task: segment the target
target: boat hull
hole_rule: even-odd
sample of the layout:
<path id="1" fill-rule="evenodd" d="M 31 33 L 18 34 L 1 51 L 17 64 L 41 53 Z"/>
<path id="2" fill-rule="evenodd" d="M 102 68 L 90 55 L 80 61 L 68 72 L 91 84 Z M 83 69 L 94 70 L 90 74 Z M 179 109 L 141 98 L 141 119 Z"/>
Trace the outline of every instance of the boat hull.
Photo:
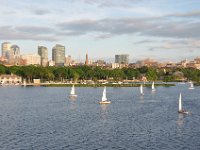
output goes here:
<path id="1" fill-rule="evenodd" d="M 99 102 L 99 104 L 110 104 L 112 102 L 110 101 L 103 101 Z"/>
<path id="2" fill-rule="evenodd" d="M 189 114 L 189 112 L 184 110 L 180 111 L 178 111 L 178 113 L 187 114 Z"/>
<path id="3" fill-rule="evenodd" d="M 76 95 L 69 95 L 70 98 L 76 98 L 78 96 Z"/>

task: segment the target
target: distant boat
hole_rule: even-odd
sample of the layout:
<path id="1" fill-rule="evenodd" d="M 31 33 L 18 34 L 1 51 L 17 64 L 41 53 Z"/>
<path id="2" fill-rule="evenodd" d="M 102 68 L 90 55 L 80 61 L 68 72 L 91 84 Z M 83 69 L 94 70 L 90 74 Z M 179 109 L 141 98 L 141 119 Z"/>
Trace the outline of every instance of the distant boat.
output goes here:
<path id="1" fill-rule="evenodd" d="M 190 82 L 190 86 L 189 89 L 194 89 L 194 87 L 193 82 Z"/>
<path id="2" fill-rule="evenodd" d="M 74 98 L 78 97 L 77 96 L 75 93 L 75 89 L 74 84 L 71 89 L 69 97 Z"/>
<path id="3" fill-rule="evenodd" d="M 141 83 L 140 88 L 140 94 L 143 95 L 144 95 L 143 89 L 143 85 Z"/>
<path id="4" fill-rule="evenodd" d="M 153 92 L 156 91 L 154 84 L 154 81 L 152 84 L 152 90 Z"/>
<path id="5" fill-rule="evenodd" d="M 111 102 L 112 101 L 108 101 L 106 95 L 106 87 L 104 87 L 102 98 L 102 100 L 98 103 L 101 104 L 110 104 Z"/>
<path id="6" fill-rule="evenodd" d="M 179 105 L 178 110 L 179 113 L 187 114 L 190 112 L 187 111 L 182 109 L 182 97 L 180 92 L 178 107 Z"/>

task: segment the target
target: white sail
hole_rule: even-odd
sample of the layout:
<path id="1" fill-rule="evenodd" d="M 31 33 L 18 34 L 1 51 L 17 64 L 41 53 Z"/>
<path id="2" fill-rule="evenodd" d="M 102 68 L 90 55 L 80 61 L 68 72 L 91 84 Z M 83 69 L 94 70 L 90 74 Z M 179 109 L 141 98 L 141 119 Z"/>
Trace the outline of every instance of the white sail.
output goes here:
<path id="1" fill-rule="evenodd" d="M 154 81 L 152 84 L 152 91 L 155 91 Z"/>
<path id="2" fill-rule="evenodd" d="M 194 86 L 192 81 L 190 84 L 190 89 L 194 89 Z"/>
<path id="3" fill-rule="evenodd" d="M 144 94 L 143 91 L 143 85 L 141 83 L 140 88 L 140 94 L 143 95 Z"/>
<path id="4" fill-rule="evenodd" d="M 182 99 L 181 94 L 180 92 L 179 101 L 179 112 L 183 111 L 182 110 Z"/>
<path id="5" fill-rule="evenodd" d="M 193 88 L 194 86 L 192 81 L 190 86 Z"/>
<path id="6" fill-rule="evenodd" d="M 102 98 L 102 101 L 107 101 L 106 92 L 106 87 L 104 87 Z"/>
<path id="7" fill-rule="evenodd" d="M 73 95 L 75 95 L 75 89 L 74 84 L 71 89 L 71 90 L 70 94 Z"/>

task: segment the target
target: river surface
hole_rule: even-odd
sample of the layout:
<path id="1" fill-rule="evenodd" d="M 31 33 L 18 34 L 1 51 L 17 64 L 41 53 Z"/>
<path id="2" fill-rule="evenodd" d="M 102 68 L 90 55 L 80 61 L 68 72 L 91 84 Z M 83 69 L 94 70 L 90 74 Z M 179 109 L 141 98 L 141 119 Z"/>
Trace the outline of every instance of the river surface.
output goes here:
<path id="1" fill-rule="evenodd" d="M 0 150 L 27 150 L 32 149 L 37 150 L 50 149 L 59 150 L 63 149 L 70 150 L 74 150 L 78 149 L 83 150 L 109 150 L 113 149 L 126 150 L 141 150 L 145 149 L 160 150 L 200 150 L 200 87 L 197 87 L 193 90 L 188 90 L 189 84 L 177 84 L 177 86 L 171 87 L 156 87 L 157 91 L 153 93 L 150 88 L 144 88 L 145 96 L 140 96 L 138 87 L 127 87 L 119 88 L 107 87 L 107 99 L 113 102 L 108 105 L 103 105 L 97 104 L 101 99 L 103 88 L 80 87 L 76 87 L 77 99 L 72 100 L 68 98 L 70 91 L 70 87 L 0 87 Z M 178 114 L 178 100 L 180 91 L 182 92 L 183 106 L 185 109 L 191 112 L 189 115 Z"/>

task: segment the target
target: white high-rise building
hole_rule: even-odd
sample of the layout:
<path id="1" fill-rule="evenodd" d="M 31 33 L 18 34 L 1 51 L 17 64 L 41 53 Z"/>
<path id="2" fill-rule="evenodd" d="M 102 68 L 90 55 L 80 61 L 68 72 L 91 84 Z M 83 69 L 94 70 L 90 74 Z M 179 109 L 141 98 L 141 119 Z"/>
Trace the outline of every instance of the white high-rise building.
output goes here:
<path id="1" fill-rule="evenodd" d="M 48 49 L 46 47 L 42 46 L 38 46 L 38 53 L 41 57 L 41 65 L 43 66 L 47 66 L 48 64 Z"/>
<path id="2" fill-rule="evenodd" d="M 52 59 L 55 63 L 56 66 L 64 66 L 65 62 L 65 47 L 59 44 L 55 44 L 57 45 L 53 47 L 52 52 Z"/>
<path id="3" fill-rule="evenodd" d="M 11 51 L 11 43 L 9 42 L 6 42 L 2 43 L 2 57 L 4 57 L 9 60 Z"/>

